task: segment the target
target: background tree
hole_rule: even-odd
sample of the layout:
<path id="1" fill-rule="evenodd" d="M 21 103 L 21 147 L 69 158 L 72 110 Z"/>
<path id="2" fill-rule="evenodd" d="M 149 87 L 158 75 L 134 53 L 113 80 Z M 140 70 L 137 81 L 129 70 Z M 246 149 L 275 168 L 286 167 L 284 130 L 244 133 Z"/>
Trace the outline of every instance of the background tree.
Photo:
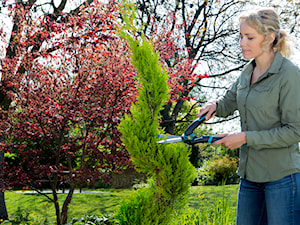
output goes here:
<path id="1" fill-rule="evenodd" d="M 128 155 L 120 141 L 120 134 L 117 128 L 120 119 L 124 113 L 128 112 L 131 103 L 135 98 L 135 92 L 133 76 L 135 72 L 126 53 L 127 48 L 115 33 L 115 27 L 114 17 L 116 17 L 115 2 L 111 1 L 110 4 L 95 4 L 78 11 L 78 15 L 60 13 L 60 20 L 65 22 L 53 22 L 48 16 L 33 20 L 27 20 L 23 18 L 32 18 L 32 13 L 26 6 L 16 5 L 14 12 L 23 23 L 22 32 L 14 34 L 13 41 L 16 45 L 13 57 L 7 57 L 2 60 L 2 69 L 3 89 L 12 102 L 8 111 L 3 109 L 0 113 L 2 119 L 0 125 L 2 133 L 5 137 L 5 142 L 1 142 L 2 150 L 8 154 L 8 160 L 2 165 L 1 176 L 3 181 L 2 188 L 25 187 L 35 190 L 53 202 L 56 210 L 57 224 L 63 224 L 67 223 L 68 210 L 75 188 L 87 183 L 91 184 L 96 180 L 100 178 L 108 179 L 110 173 L 130 164 Z M 69 191 L 61 207 L 58 202 L 57 191 L 61 183 L 67 183 Z M 41 189 L 45 183 L 52 189 L 52 197 L 43 193 Z"/>
<path id="2" fill-rule="evenodd" d="M 3 110 L 8 110 L 12 100 L 7 92 L 12 91 L 11 81 L 15 81 L 8 78 L 5 73 L 8 72 L 12 75 L 18 74 L 21 75 L 25 73 L 24 67 L 21 64 L 15 63 L 19 61 L 18 53 L 22 44 L 17 41 L 22 37 L 24 42 L 31 42 L 32 45 L 28 45 L 22 46 L 22 50 L 25 47 L 29 48 L 32 53 L 38 52 L 44 40 L 47 39 L 47 34 L 53 24 L 54 21 L 63 22 L 61 19 L 62 12 L 64 11 L 68 1 L 66 0 L 61 0 L 58 5 L 54 4 L 54 1 L 45 1 L 41 4 L 36 0 L 30 0 L 6 1 L 7 0 L 1 2 L 0 12 L 2 20 L 1 21 L 2 25 L 1 32 L 2 37 L 1 42 L 1 66 L 4 70 L 1 70 L 0 99 L 0 105 Z M 28 36 L 24 27 L 24 23 L 31 24 L 40 16 L 41 20 L 48 21 L 38 28 L 43 32 L 37 33 L 36 39 L 33 43 L 30 36 Z M 7 219 L 7 213 L 4 198 L 4 192 L 0 192 L 0 218 Z M 69 15 L 73 15 L 78 12 L 80 7 L 86 6 L 86 4 L 80 4 L 71 11 Z M 10 64 L 14 63 L 15 67 L 10 67 L 11 71 L 5 71 L 7 66 L 6 64 Z M 0 142 L 4 141 L 5 137 L 1 133 Z M 34 14 L 38 11 L 44 13 L 41 15 Z M 1 152 L 1 161 L 3 161 L 3 149 Z M 90 4 L 92 0 L 88 0 L 84 3 Z M 50 47 L 48 53 L 54 51 Z M 34 54 L 37 59 L 39 54 Z M 34 16 L 28 16 L 29 13 Z M 4 32 L 8 30 L 8 33 Z M 27 52 L 26 48 L 24 52 Z"/>
<path id="3" fill-rule="evenodd" d="M 244 60 L 239 49 L 239 30 L 238 17 L 241 12 L 245 11 L 254 6 L 268 6 L 276 8 L 282 20 L 285 29 L 293 35 L 297 36 L 299 32 L 299 2 L 292 0 L 277 1 L 265 0 L 250 1 L 246 0 L 193 0 L 189 1 L 179 0 L 166 1 L 162 0 L 155 1 L 151 0 L 134 0 L 139 9 L 138 17 L 139 25 L 146 24 L 143 28 L 143 33 L 149 36 L 157 28 L 169 23 L 168 30 L 175 30 L 180 38 L 176 43 L 180 47 L 180 51 L 174 52 L 174 58 L 168 60 L 168 66 L 173 67 L 178 62 L 177 57 L 183 52 L 187 54 L 189 59 L 200 64 L 191 69 L 191 73 L 196 74 L 208 74 L 208 76 L 201 76 L 196 78 L 193 83 L 181 78 L 177 80 L 186 91 L 181 92 L 177 100 L 173 105 L 169 102 L 162 112 L 162 125 L 168 133 L 173 133 L 176 123 L 187 121 L 190 112 L 185 113 L 181 113 L 184 100 L 188 97 L 194 98 L 198 101 L 194 103 L 200 105 L 209 98 L 215 98 L 224 93 L 230 84 L 247 61 Z M 169 15 L 173 16 L 170 21 Z"/>

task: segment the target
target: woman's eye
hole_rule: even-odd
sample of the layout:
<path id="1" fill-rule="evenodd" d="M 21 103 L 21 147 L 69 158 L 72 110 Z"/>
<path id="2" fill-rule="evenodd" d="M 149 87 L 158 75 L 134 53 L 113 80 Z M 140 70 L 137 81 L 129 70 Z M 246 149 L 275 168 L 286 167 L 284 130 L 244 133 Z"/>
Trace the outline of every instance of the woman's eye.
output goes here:
<path id="1" fill-rule="evenodd" d="M 253 37 L 248 37 L 248 40 L 253 40 Z"/>

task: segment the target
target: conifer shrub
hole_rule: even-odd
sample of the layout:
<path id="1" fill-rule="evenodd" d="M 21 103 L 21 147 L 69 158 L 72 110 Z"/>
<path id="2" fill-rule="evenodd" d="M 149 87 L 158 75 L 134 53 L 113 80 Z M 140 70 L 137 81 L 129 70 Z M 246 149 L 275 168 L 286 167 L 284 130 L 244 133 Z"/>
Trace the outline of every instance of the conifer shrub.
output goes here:
<path id="1" fill-rule="evenodd" d="M 129 113 L 122 120 L 119 127 L 123 137 L 123 141 L 129 153 L 133 163 L 136 167 L 137 171 L 148 174 L 150 178 L 147 182 L 146 186 L 134 192 L 132 196 L 121 204 L 120 210 L 115 214 L 121 225 L 137 225 L 141 224 L 146 225 L 160 225 L 175 224 L 173 215 L 179 210 L 184 209 L 187 204 L 187 194 L 194 178 L 194 169 L 190 162 L 188 157 L 190 153 L 187 147 L 183 143 L 171 144 L 158 144 L 157 134 L 163 133 L 159 126 L 160 112 L 169 98 L 169 89 L 167 83 L 168 75 L 163 69 L 159 62 L 159 54 L 152 49 L 151 42 L 142 37 L 137 39 L 134 23 L 134 7 L 129 5 L 121 9 L 122 19 L 127 24 L 121 28 L 120 33 L 125 39 L 130 47 L 132 54 L 132 63 L 136 67 L 138 74 L 136 78 L 139 85 L 137 102 L 133 104 Z"/>

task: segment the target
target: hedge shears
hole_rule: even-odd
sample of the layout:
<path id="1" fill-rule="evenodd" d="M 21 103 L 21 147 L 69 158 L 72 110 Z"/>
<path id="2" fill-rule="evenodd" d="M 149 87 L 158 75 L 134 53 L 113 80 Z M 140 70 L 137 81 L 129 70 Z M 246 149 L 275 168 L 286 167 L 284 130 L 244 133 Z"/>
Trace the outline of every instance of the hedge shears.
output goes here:
<path id="1" fill-rule="evenodd" d="M 212 136 L 203 136 L 197 137 L 194 131 L 197 127 L 205 121 L 205 118 L 207 113 L 205 113 L 205 114 L 193 121 L 184 132 L 182 135 L 183 136 L 168 135 L 162 134 L 156 135 L 160 138 L 166 138 L 168 139 L 158 141 L 157 143 L 164 144 L 174 143 L 179 142 L 183 142 L 189 145 L 193 145 L 199 143 L 212 143 L 215 141 L 222 139 L 224 137 Z"/>

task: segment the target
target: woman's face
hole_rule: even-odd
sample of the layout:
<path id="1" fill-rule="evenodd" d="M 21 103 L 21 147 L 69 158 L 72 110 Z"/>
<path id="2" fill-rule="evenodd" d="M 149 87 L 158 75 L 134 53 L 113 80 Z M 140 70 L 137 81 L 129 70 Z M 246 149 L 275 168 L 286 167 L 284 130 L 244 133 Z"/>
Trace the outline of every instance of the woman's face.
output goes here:
<path id="1" fill-rule="evenodd" d="M 262 43 L 264 42 L 265 38 L 264 36 L 258 33 L 255 28 L 250 27 L 244 20 L 240 25 L 240 47 L 241 45 L 243 55 L 245 59 L 250 59 L 254 58 L 258 59 L 259 57 L 263 57 L 265 56 L 263 55 L 267 53 L 262 47 Z"/>

